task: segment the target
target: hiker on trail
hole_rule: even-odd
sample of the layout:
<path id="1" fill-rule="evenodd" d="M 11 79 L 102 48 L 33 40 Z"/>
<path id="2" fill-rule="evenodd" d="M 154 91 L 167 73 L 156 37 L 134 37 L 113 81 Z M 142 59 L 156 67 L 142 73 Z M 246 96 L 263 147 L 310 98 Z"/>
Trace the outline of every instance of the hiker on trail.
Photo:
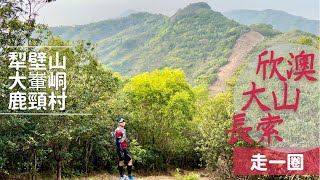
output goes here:
<path id="1" fill-rule="evenodd" d="M 125 161 L 129 162 L 127 163 L 128 179 L 130 180 L 134 180 L 134 176 L 131 175 L 132 167 L 132 158 L 130 154 L 127 149 L 127 145 L 126 130 L 124 129 L 125 125 L 125 121 L 124 118 L 117 118 L 118 126 L 115 131 L 114 133 L 115 143 L 117 147 L 117 152 L 119 159 L 118 168 L 120 175 L 120 180 L 125 180 L 126 178 L 126 177 L 123 172 L 124 161 Z"/>

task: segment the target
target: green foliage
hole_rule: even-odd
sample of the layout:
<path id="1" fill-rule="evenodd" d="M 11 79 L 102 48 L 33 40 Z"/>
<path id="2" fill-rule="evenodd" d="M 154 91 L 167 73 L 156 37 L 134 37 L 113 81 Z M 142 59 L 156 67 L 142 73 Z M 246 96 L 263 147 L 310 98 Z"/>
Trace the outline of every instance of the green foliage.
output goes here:
<path id="1" fill-rule="evenodd" d="M 200 178 L 200 176 L 199 175 L 192 172 L 187 175 L 183 176 L 182 174 L 181 176 L 181 172 L 179 168 L 176 169 L 175 179 L 178 180 L 199 180 Z"/>
<path id="2" fill-rule="evenodd" d="M 131 27 L 139 26 L 146 21 L 151 20 L 158 18 L 162 18 L 155 15 L 152 15 L 148 13 L 136 13 L 129 16 L 115 19 L 107 20 L 96 23 L 91 23 L 86 25 L 66 26 L 53 27 L 49 29 L 51 30 L 53 36 L 58 36 L 64 39 L 71 40 L 84 40 L 92 42 L 96 42 L 103 39 L 110 37 L 126 29 L 133 28 Z"/>
<path id="3" fill-rule="evenodd" d="M 224 132 L 232 125 L 230 120 L 233 112 L 233 96 L 228 93 L 226 94 L 220 94 L 206 101 L 199 109 L 195 117 L 195 123 L 198 124 L 198 139 L 200 139 L 197 150 L 202 153 L 202 157 L 205 162 L 206 167 L 211 170 L 215 170 L 218 166 L 218 161 L 219 157 L 227 156 L 233 148 L 227 144 L 228 138 L 227 134 Z"/>
<path id="4" fill-rule="evenodd" d="M 83 39 L 90 41 L 97 42 L 97 50 L 102 62 L 113 70 L 122 74 L 130 76 L 159 69 L 166 67 L 183 69 L 186 73 L 188 79 L 192 84 L 196 84 L 198 77 L 205 76 L 209 79 L 207 83 L 213 83 L 216 79 L 219 68 L 228 62 L 228 58 L 237 39 L 244 33 L 250 31 L 248 28 L 226 18 L 219 12 L 212 11 L 209 5 L 205 3 L 197 3 L 189 5 L 185 8 L 180 10 L 172 17 L 142 13 L 133 14 L 124 18 L 105 21 L 82 26 L 53 28 L 53 35 L 61 34 L 64 39 Z M 113 28 L 117 24 L 121 25 L 125 22 L 133 22 L 117 28 Z M 72 36 L 67 34 L 72 31 Z M 112 27 L 112 31 L 106 30 Z"/>
<path id="5" fill-rule="evenodd" d="M 320 43 L 320 36 L 318 36 L 316 40 L 315 46 L 318 50 L 319 49 Z"/>
<path id="6" fill-rule="evenodd" d="M 264 23 L 266 24 L 270 24 L 277 29 L 283 32 L 286 32 L 294 30 L 299 30 L 315 34 L 319 34 L 319 21 L 317 20 L 311 20 L 301 17 L 289 14 L 283 11 L 276 10 L 272 10 L 268 9 L 268 10 L 259 11 L 251 10 L 234 10 L 222 13 L 225 15 L 225 16 L 238 22 L 247 25 Z"/>
<path id="7" fill-rule="evenodd" d="M 47 143 L 53 150 L 56 161 L 58 164 L 61 160 L 63 164 L 69 164 L 64 168 L 67 170 L 77 169 L 80 173 L 86 173 L 91 169 L 95 168 L 94 164 L 99 164 L 103 167 L 112 162 L 112 150 L 113 144 L 107 140 L 111 139 L 109 132 L 114 128 L 112 126 L 114 117 L 110 116 L 104 109 L 108 104 L 115 93 L 118 90 L 119 84 L 118 78 L 114 77 L 112 72 L 104 68 L 98 62 L 92 48 L 83 42 L 78 42 L 73 44 L 74 48 L 62 50 L 61 54 L 65 54 L 68 60 L 67 67 L 67 76 L 70 80 L 67 82 L 68 92 L 68 103 L 66 108 L 71 113 L 91 113 L 93 116 L 77 117 L 61 117 L 49 120 L 42 125 L 46 125 L 43 129 L 47 136 Z M 65 43 L 60 39 L 56 38 L 53 38 L 48 41 L 49 46 L 65 45 L 63 46 L 71 45 Z M 53 50 L 48 50 L 48 54 L 56 52 Z"/>
<path id="8" fill-rule="evenodd" d="M 35 23 L 35 17 L 33 10 L 39 6 L 43 5 L 44 1 L 40 0 L 31 1 L 21 6 L 22 1 L 14 0 L 2 0 L 0 3 L 0 108 L 2 112 L 7 112 L 8 106 L 9 84 L 8 76 L 12 74 L 14 71 L 8 69 L 9 62 L 6 58 L 7 53 L 11 51 L 21 51 L 21 49 L 15 49 L 8 46 L 39 45 L 43 39 L 42 32 L 46 27 Z M 10 173 L 21 173 L 26 172 L 29 177 L 35 177 L 36 169 L 34 163 L 33 163 L 37 153 L 37 158 L 41 161 L 45 159 L 48 154 L 46 150 L 41 147 L 42 138 L 40 138 L 41 134 L 35 128 L 38 122 L 30 117 L 2 116 L 0 118 L 1 123 L 0 124 L 0 148 L 1 152 L 0 161 L 0 173 L 1 179 L 5 179 Z M 38 36 L 31 36 L 34 31 L 38 31 Z M 21 70 L 20 73 L 24 73 L 26 72 Z"/>
<path id="9" fill-rule="evenodd" d="M 238 89 L 243 83 L 238 80 L 240 74 L 242 75 L 241 79 L 246 79 L 247 76 L 250 81 L 250 75 L 242 73 L 248 70 L 243 68 L 251 64 L 247 62 L 255 57 L 259 53 L 268 48 L 273 46 L 285 43 L 296 42 L 307 42 L 311 45 L 317 45 L 317 43 L 310 44 L 310 39 L 312 39 L 311 42 L 316 42 L 319 38 L 307 33 L 300 31 L 293 31 L 295 32 L 286 33 L 278 35 L 272 38 L 268 38 L 253 49 L 249 54 L 247 59 L 235 73 L 234 77 L 233 77 L 226 83 L 231 87 L 229 92 L 234 92 L 235 85 L 238 83 Z M 211 169 L 215 169 L 219 176 L 224 179 L 234 179 L 232 178 L 244 179 L 295 179 L 293 178 L 300 179 L 315 179 L 319 177 L 311 176 L 259 176 L 241 177 L 243 178 L 237 177 L 232 177 L 232 164 L 230 164 L 230 160 L 232 160 L 232 154 L 229 150 L 234 147 L 239 146 L 243 147 L 248 145 L 241 141 L 233 145 L 226 145 L 220 149 L 222 153 L 218 153 L 214 151 L 210 151 L 213 153 L 204 153 L 203 157 L 209 156 L 213 157 L 209 162 L 207 168 Z M 213 139 L 209 139 L 211 143 L 216 138 L 220 140 L 221 136 L 216 137 L 212 135 Z M 274 88 L 274 86 L 272 90 L 277 89 L 277 90 L 282 88 Z M 222 97 L 226 95 L 219 95 L 214 98 L 220 96 Z M 289 125 L 284 127 L 295 126 L 293 125 Z M 230 130 L 230 127 L 223 126 Z M 251 146 L 258 146 L 256 143 Z M 285 132 L 285 128 L 280 131 Z M 319 98 L 312 97 L 312 99 L 317 99 Z M 217 154 L 218 158 L 219 159 L 215 159 L 215 158 Z M 237 107 L 232 103 L 235 109 Z M 222 111 L 223 115 L 227 113 Z M 204 147 L 200 146 L 200 150 Z M 306 108 L 310 110 L 310 107 Z M 237 100 L 241 103 L 242 101 Z M 226 142 L 227 140 L 223 141 Z"/>
<path id="10" fill-rule="evenodd" d="M 67 88 L 68 101 L 66 109 L 68 113 L 91 113 L 91 116 L 8 116 L 0 116 L 0 172 L 3 179 L 14 174 L 25 175 L 25 179 L 32 179 L 39 173 L 56 173 L 58 178 L 80 176 L 94 171 L 107 170 L 116 172 L 116 160 L 115 147 L 111 141 L 110 133 L 115 127 L 115 118 L 121 116 L 127 119 L 128 144 L 135 162 L 136 169 L 144 172 L 150 170 L 163 170 L 174 167 L 188 168 L 199 167 L 199 162 L 211 170 L 220 171 L 221 178 L 228 179 L 234 178 L 232 174 L 232 146 L 227 144 L 228 138 L 225 130 L 230 128 L 234 105 L 232 94 L 228 92 L 209 98 L 207 84 L 212 83 L 217 77 L 218 69 L 225 63 L 237 38 L 249 29 L 225 18 L 219 13 L 212 11 L 206 3 L 197 3 L 178 11 L 172 18 L 144 13 L 139 13 L 123 18 L 96 23 L 86 26 L 53 28 L 53 33 L 68 39 L 86 39 L 98 43 L 97 47 L 81 41 L 71 43 L 56 37 L 46 39 L 30 36 L 37 30 L 42 30 L 46 27 L 37 25 L 34 21 L 21 22 L 16 13 L 21 12 L 16 5 L 6 2 L 0 9 L 1 18 L 6 18 L 0 24 L 1 55 L 16 49 L 4 48 L 4 44 L 20 46 L 25 45 L 72 46 L 72 48 L 55 49 L 49 48 L 40 49 L 50 55 L 59 52 L 67 57 Z M 258 25 L 253 27 L 271 37 L 254 50 L 258 51 L 273 43 L 306 35 L 301 43 L 310 43 L 308 34 L 297 32 L 277 35 L 276 31 L 267 25 Z M 8 61 L 0 56 L 1 70 L 0 83 L 0 109 L 6 113 L 8 102 L 8 75 L 13 73 L 7 70 Z M 99 63 L 96 49 L 106 64 L 125 75 L 138 75 L 129 79 L 116 72 L 112 72 Z M 179 169 L 176 179 L 194 180 L 199 179 L 198 175 L 191 173 L 183 177 Z M 227 81 L 231 88 L 235 86 L 236 78 Z M 188 79 L 197 84 L 194 88 L 188 83 Z M 319 44 L 319 36 L 315 42 L 312 35 L 312 43 Z M 234 146 L 245 145 L 242 141 Z M 172 69 L 180 66 L 183 69 Z M 159 68 L 163 70 L 153 70 Z"/>
<path id="11" fill-rule="evenodd" d="M 200 178 L 200 176 L 199 175 L 192 172 L 188 174 L 185 178 L 185 180 L 199 180 Z"/>
<path id="12" fill-rule="evenodd" d="M 313 45 L 313 38 L 311 37 L 305 36 L 301 36 L 298 40 L 294 41 L 293 42 L 293 43 L 305 45 Z"/>
<path id="13" fill-rule="evenodd" d="M 211 10 L 211 8 L 207 3 L 201 2 L 197 2 L 199 3 L 195 3 L 191 4 L 184 8 L 179 10 L 173 17 L 175 20 L 184 18 L 186 16 L 190 16 L 190 14 L 195 14 L 200 13 L 204 11 Z"/>
<path id="14" fill-rule="evenodd" d="M 240 139 L 234 145 L 229 145 L 228 142 L 230 138 L 230 135 L 226 134 L 226 130 L 230 129 L 232 126 L 232 118 L 234 114 L 234 97 L 231 88 L 228 92 L 219 94 L 213 97 L 204 100 L 198 103 L 198 109 L 193 121 L 195 127 L 197 127 L 196 133 L 194 134 L 194 138 L 201 141 L 197 141 L 195 150 L 201 154 L 201 159 L 203 164 L 208 170 L 216 172 L 217 176 L 222 179 L 232 179 L 236 177 L 233 174 L 233 148 L 238 146 L 245 147 L 249 145 Z M 254 144 L 250 146 L 257 146 Z"/>
<path id="15" fill-rule="evenodd" d="M 171 163 L 174 156 L 174 159 L 184 158 L 185 154 L 192 153 L 192 144 L 188 137 L 189 131 L 191 131 L 190 123 L 195 111 L 195 96 L 190 86 L 187 82 L 184 72 L 180 70 L 173 70 L 166 69 L 162 70 L 157 70 L 151 73 L 145 73 L 132 78 L 129 83 L 125 85 L 124 92 L 129 104 L 128 110 L 132 113 L 130 118 L 130 122 L 133 126 L 131 131 L 142 146 L 152 144 L 159 152 L 158 154 L 164 158 L 166 163 Z"/>
<path id="16" fill-rule="evenodd" d="M 178 180 L 183 180 L 183 177 L 182 176 L 179 168 L 176 169 L 175 179 Z"/>
<path id="17" fill-rule="evenodd" d="M 48 46 L 73 46 L 73 48 L 62 48 L 57 49 L 45 48 L 40 51 L 47 52 L 47 56 L 55 54 L 57 51 L 61 54 L 65 55 L 67 59 L 67 98 L 66 108 L 68 113 L 91 113 L 93 116 L 40 116 L 36 118 L 33 116 L 1 116 L 0 150 L 2 150 L 1 159 L 1 166 L 2 173 L 8 172 L 13 173 L 30 173 L 34 174 L 38 171 L 46 171 L 57 172 L 57 177 L 62 176 L 69 177 L 82 174 L 95 169 L 111 166 L 113 155 L 113 144 L 109 141 L 110 137 L 109 132 L 111 131 L 114 117 L 112 117 L 106 112 L 104 107 L 106 107 L 119 87 L 119 80 L 115 77 L 111 71 L 105 69 L 97 62 L 96 55 L 93 54 L 92 48 L 83 42 L 78 42 L 73 44 L 69 44 L 58 38 L 52 38 L 48 40 Z M 0 98 L 7 102 L 9 92 L 5 91 L 6 96 Z M 3 104 L 2 110 L 7 109 L 7 104 Z M 5 78 L 10 74 L 6 74 Z"/>
<path id="18" fill-rule="evenodd" d="M 145 156 L 146 158 L 147 151 L 140 146 L 138 142 L 134 139 L 130 142 L 130 151 L 132 155 L 133 156 L 135 161 L 142 162 L 142 161 L 144 158 Z"/>
<path id="19" fill-rule="evenodd" d="M 273 37 L 277 35 L 281 34 L 281 32 L 275 29 L 274 29 L 272 25 L 264 24 L 253 24 L 249 26 L 251 29 L 260 33 L 264 36 L 269 37 Z"/>
<path id="20" fill-rule="evenodd" d="M 304 34 L 302 35 L 301 35 L 294 39 L 290 41 L 291 43 L 304 45 L 313 46 L 318 49 L 319 49 L 320 41 L 320 37 L 318 36 L 316 37 L 312 35 L 308 34 Z"/>

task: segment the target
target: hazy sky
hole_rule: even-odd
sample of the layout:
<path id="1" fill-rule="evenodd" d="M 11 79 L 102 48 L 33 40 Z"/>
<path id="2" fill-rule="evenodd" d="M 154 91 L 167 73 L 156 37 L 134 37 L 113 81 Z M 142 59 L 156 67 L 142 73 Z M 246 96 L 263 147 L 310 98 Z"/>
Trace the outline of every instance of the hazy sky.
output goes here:
<path id="1" fill-rule="evenodd" d="M 47 24 L 51 26 L 66 25 L 85 24 L 116 17 L 128 10 L 133 10 L 164 14 L 170 16 L 174 14 L 179 8 L 182 8 L 193 2 L 200 2 L 199 0 L 56 0 L 56 1 L 47 5 L 40 10 L 38 21 L 41 23 Z M 202 2 L 207 2 L 213 10 L 222 12 L 234 9 L 247 9 L 258 10 L 271 9 L 282 10 L 295 15 L 302 16 L 309 19 L 319 19 L 319 0 L 203 0 Z"/>

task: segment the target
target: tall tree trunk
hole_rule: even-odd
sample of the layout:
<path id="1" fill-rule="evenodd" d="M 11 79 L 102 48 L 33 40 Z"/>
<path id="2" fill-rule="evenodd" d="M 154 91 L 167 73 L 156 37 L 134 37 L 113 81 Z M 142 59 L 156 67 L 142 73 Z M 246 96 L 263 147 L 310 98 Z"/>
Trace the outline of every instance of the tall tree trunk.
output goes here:
<path id="1" fill-rule="evenodd" d="M 91 154 L 93 149 L 92 150 L 93 146 L 93 142 L 89 141 L 86 141 L 86 146 L 85 161 L 85 167 L 86 169 L 85 170 L 87 176 L 88 172 L 88 168 L 90 157 Z"/>
<path id="2" fill-rule="evenodd" d="M 89 141 L 86 141 L 86 146 L 85 161 L 85 173 L 87 176 L 88 171 L 88 167 L 89 157 Z"/>
<path id="3" fill-rule="evenodd" d="M 61 145 L 59 145 L 55 148 L 54 149 L 54 154 L 57 165 L 56 168 L 56 176 L 57 180 L 61 180 L 62 178 L 62 164 L 61 149 L 62 149 Z"/>
<path id="4" fill-rule="evenodd" d="M 61 180 L 62 178 L 61 179 L 62 169 L 62 163 L 61 158 L 57 163 L 57 180 Z"/>
<path id="5" fill-rule="evenodd" d="M 34 157 L 33 162 L 32 176 L 32 180 L 36 180 L 37 165 L 37 160 L 36 149 L 34 149 L 33 152 L 33 159 Z"/>

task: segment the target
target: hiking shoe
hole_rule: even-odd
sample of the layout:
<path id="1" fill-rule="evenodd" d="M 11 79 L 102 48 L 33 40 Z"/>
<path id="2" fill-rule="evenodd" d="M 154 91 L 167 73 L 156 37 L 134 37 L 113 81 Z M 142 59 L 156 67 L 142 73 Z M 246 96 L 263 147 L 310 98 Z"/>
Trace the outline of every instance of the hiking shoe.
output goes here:
<path id="1" fill-rule="evenodd" d="M 126 175 L 122 175 L 121 177 L 120 175 L 120 180 L 127 180 L 127 176 Z"/>
<path id="2" fill-rule="evenodd" d="M 128 180 L 135 180 L 135 177 L 131 175 L 129 175 L 128 178 Z"/>

